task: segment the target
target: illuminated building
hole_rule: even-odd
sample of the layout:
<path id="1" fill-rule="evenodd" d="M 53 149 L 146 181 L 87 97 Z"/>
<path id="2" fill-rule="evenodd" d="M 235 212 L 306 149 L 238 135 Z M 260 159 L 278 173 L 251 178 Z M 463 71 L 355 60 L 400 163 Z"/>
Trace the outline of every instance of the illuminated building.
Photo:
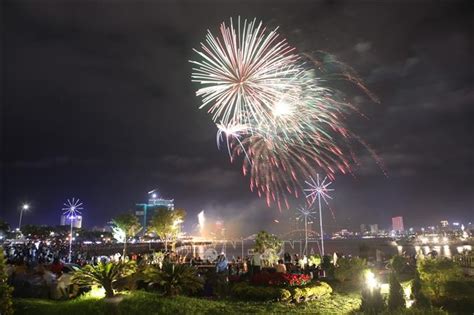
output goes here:
<path id="1" fill-rule="evenodd" d="M 404 231 L 403 217 L 402 216 L 392 217 L 392 229 L 393 231 L 402 232 Z"/>
<path id="2" fill-rule="evenodd" d="M 149 192 L 148 193 L 149 198 L 147 203 L 140 203 L 136 204 L 136 209 L 135 214 L 139 219 L 143 226 L 143 231 L 145 232 L 148 225 L 156 211 L 163 208 L 171 211 L 174 210 L 174 199 L 165 199 L 161 197 L 158 193 L 156 189 Z"/>
<path id="3" fill-rule="evenodd" d="M 373 235 L 377 235 L 379 231 L 378 226 L 378 224 L 371 224 L 369 225 L 370 229 L 370 233 Z"/>
<path id="4" fill-rule="evenodd" d="M 74 229 L 75 228 L 80 229 L 82 226 L 82 216 L 80 215 L 76 215 L 72 221 L 72 225 Z M 71 220 L 68 215 L 64 214 L 62 214 L 60 218 L 60 225 L 63 226 L 70 226 L 71 224 Z"/>

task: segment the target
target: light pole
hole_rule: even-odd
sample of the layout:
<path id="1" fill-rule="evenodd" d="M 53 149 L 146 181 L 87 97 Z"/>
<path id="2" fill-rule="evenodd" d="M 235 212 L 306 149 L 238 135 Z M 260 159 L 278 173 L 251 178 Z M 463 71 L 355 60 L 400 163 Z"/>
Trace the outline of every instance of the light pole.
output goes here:
<path id="1" fill-rule="evenodd" d="M 298 220 L 304 218 L 305 241 L 305 245 L 304 249 L 302 253 L 303 255 L 307 255 L 308 253 L 307 249 L 308 247 L 308 228 L 307 230 L 308 222 L 308 218 L 311 218 L 312 215 L 315 214 L 311 207 L 307 207 L 303 206 L 297 209 L 301 213 L 297 218 Z"/>
<path id="2" fill-rule="evenodd" d="M 21 231 L 21 225 L 22 221 L 23 211 L 27 211 L 29 208 L 30 207 L 29 204 L 25 203 L 24 203 L 21 208 L 19 220 L 18 231 Z"/>
<path id="3" fill-rule="evenodd" d="M 325 254 L 324 247 L 324 241 L 322 219 L 322 214 L 321 197 L 328 206 L 327 198 L 332 199 L 328 194 L 330 192 L 335 190 L 327 187 L 333 183 L 327 180 L 327 176 L 321 181 L 318 173 L 315 181 L 311 176 L 309 181 L 305 181 L 309 188 L 303 190 L 308 193 L 306 194 L 306 198 L 310 200 L 310 205 L 312 205 L 317 197 L 319 210 L 320 227 L 321 249 L 322 258 Z"/>
<path id="4" fill-rule="evenodd" d="M 72 255 L 72 250 L 73 228 L 73 223 L 77 216 L 81 214 L 80 210 L 84 209 L 82 207 L 83 203 L 78 199 L 72 198 L 72 202 L 71 200 L 67 199 L 67 203 L 64 203 L 64 208 L 61 209 L 65 212 L 63 213 L 70 221 L 70 230 L 69 245 L 69 249 L 68 262 L 71 263 Z"/>

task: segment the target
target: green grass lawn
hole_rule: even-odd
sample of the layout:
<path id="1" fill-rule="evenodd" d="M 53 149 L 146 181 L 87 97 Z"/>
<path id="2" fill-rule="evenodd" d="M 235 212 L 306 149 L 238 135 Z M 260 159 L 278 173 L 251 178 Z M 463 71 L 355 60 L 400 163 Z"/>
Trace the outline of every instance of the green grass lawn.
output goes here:
<path id="1" fill-rule="evenodd" d="M 60 314 L 67 315 L 86 314 L 90 315 L 103 314 L 132 314 L 136 315 L 155 314 L 261 314 L 277 313 L 286 314 L 290 313 L 299 314 L 348 314 L 360 307 L 360 297 L 356 294 L 335 294 L 321 300 L 298 304 L 243 302 L 224 300 L 210 300 L 180 296 L 175 298 L 164 298 L 152 293 L 137 291 L 125 296 L 119 304 L 107 303 L 102 299 L 83 297 L 68 301 L 54 301 L 38 299 L 14 299 L 15 314 L 48 315 Z"/>

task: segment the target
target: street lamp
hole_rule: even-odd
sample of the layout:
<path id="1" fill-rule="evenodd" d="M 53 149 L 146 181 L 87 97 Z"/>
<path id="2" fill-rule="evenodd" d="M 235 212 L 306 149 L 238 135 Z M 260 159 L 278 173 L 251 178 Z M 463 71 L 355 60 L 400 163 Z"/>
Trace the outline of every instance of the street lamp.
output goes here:
<path id="1" fill-rule="evenodd" d="M 19 231 L 21 230 L 21 225 L 23 213 L 23 211 L 27 211 L 30 207 L 29 204 L 25 203 L 24 203 L 21 208 L 19 220 L 18 232 Z"/>
<path id="2" fill-rule="evenodd" d="M 367 287 L 370 291 L 371 292 L 380 285 L 375 277 L 375 275 L 372 271 L 368 270 L 365 274 L 365 280 Z"/>

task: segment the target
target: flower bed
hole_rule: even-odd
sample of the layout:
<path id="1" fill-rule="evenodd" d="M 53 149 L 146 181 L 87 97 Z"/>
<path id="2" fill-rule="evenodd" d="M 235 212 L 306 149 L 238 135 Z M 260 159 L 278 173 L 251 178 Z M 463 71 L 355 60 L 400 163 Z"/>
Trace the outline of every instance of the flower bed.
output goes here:
<path id="1" fill-rule="evenodd" d="M 288 274 L 278 273 L 274 273 L 262 272 L 257 274 L 253 275 L 250 281 L 252 285 L 280 286 L 303 286 L 309 283 L 311 279 L 309 275 L 299 274 L 294 274 L 286 273 Z"/>

